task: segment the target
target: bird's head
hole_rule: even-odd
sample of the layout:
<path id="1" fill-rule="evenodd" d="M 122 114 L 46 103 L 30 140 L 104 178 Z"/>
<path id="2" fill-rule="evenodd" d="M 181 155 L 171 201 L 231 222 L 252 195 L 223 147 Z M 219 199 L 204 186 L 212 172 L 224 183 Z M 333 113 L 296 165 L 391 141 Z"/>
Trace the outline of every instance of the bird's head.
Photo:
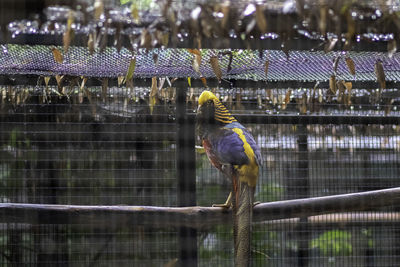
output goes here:
<path id="1" fill-rule="evenodd" d="M 206 90 L 202 92 L 200 96 L 198 101 L 197 118 L 198 123 L 207 124 L 215 124 L 219 125 L 228 124 L 237 121 L 226 108 L 212 92 Z"/>

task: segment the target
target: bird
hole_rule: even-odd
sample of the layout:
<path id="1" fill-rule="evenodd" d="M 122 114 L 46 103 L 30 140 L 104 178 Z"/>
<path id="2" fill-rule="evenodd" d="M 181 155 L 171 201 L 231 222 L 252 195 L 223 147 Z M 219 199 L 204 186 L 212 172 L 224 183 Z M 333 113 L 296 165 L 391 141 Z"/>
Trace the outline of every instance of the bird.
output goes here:
<path id="1" fill-rule="evenodd" d="M 260 149 L 250 132 L 240 123 L 235 118 L 221 102 L 211 91 L 204 90 L 199 97 L 196 118 L 196 127 L 203 147 L 211 164 L 231 180 L 232 189 L 225 203 L 213 206 L 223 207 L 228 208 L 232 207 L 233 219 L 234 249 L 234 265 L 237 267 L 243 267 L 250 266 L 251 260 L 251 239 L 253 210 L 253 206 L 255 190 L 259 174 L 259 170 L 262 161 Z"/>

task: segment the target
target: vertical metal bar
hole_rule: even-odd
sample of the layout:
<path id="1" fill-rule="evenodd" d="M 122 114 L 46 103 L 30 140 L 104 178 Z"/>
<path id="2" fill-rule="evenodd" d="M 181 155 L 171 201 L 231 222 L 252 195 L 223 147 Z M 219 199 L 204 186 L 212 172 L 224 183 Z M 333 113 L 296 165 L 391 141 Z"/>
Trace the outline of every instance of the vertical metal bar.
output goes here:
<path id="1" fill-rule="evenodd" d="M 297 143 L 298 147 L 298 151 L 297 182 L 297 188 L 298 192 L 302 198 L 307 198 L 310 194 L 308 174 L 308 168 L 309 164 L 308 159 L 308 145 L 307 138 L 308 134 L 307 129 L 307 125 L 297 125 L 297 134 L 298 138 Z M 309 254 L 309 243 L 310 235 L 307 217 L 301 217 L 297 229 L 298 235 L 298 266 L 303 267 L 308 266 Z"/>
<path id="2" fill-rule="evenodd" d="M 177 196 L 178 206 L 196 206 L 196 186 L 195 163 L 195 132 L 194 119 L 193 117 L 189 118 L 187 114 L 186 95 L 187 87 L 181 86 L 177 88 L 176 101 L 176 155 L 177 177 Z M 178 229 L 179 257 L 180 266 L 197 266 L 197 232 L 195 229 L 187 227 L 182 227 Z"/>

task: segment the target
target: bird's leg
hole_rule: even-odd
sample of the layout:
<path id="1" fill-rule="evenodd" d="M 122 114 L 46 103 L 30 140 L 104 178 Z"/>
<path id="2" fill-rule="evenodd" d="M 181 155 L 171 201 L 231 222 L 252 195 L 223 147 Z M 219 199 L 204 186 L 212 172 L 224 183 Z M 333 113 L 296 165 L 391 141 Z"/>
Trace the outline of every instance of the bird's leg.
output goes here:
<path id="1" fill-rule="evenodd" d="M 226 201 L 224 204 L 213 204 L 212 207 L 216 207 L 229 208 L 232 206 L 232 192 L 230 192 Z"/>

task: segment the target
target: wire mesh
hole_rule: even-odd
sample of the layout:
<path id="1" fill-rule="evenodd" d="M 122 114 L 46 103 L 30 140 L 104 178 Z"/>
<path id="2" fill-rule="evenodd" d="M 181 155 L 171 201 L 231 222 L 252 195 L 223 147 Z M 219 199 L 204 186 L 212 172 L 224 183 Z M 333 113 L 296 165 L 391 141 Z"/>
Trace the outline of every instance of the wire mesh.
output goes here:
<path id="1" fill-rule="evenodd" d="M 98 51 L 91 56 L 87 47 L 70 47 L 68 51 L 64 56 L 62 63 L 57 63 L 54 59 L 52 52 L 53 46 L 36 45 L 32 46 L 25 45 L 3 44 L 0 56 L 0 74 L 28 74 L 49 75 L 60 74 L 90 77 L 114 77 L 126 75 L 132 56 L 136 55 L 136 66 L 134 76 L 140 78 L 157 76 L 206 78 L 215 77 L 210 61 L 210 56 L 218 56 L 223 78 L 228 79 L 238 79 L 260 81 L 266 80 L 275 81 L 295 80 L 300 81 L 327 81 L 334 71 L 333 62 L 337 57 L 341 57 L 336 69 L 337 79 L 363 81 L 376 81 L 374 66 L 377 60 L 381 60 L 384 68 L 387 81 L 400 81 L 400 73 L 397 68 L 400 62 L 399 53 L 395 53 L 391 58 L 384 52 L 343 52 L 339 51 L 326 53 L 322 51 L 290 51 L 288 56 L 281 50 L 270 50 L 261 52 L 254 50 L 223 50 L 201 49 L 202 63 L 199 68 L 199 72 L 195 71 L 192 66 L 193 55 L 186 49 L 139 49 L 134 54 L 124 47 L 119 53 L 116 48 L 107 47 L 102 53 Z M 345 61 L 345 57 L 349 57 L 354 61 L 356 68 L 356 75 L 352 75 L 349 71 Z M 268 59 L 268 73 L 265 72 L 265 63 Z M 63 47 L 57 47 L 58 51 L 63 51 Z M 230 64 L 230 54 L 232 58 Z"/>
<path id="2" fill-rule="evenodd" d="M 60 96 L 54 93 L 45 96 L 38 86 L 25 101 L 18 104 L 10 98 L 4 99 L 1 111 L 1 202 L 102 205 L 134 205 L 177 206 L 177 188 L 175 155 L 176 143 L 175 102 L 172 98 L 153 107 L 153 120 L 149 120 L 150 109 L 147 90 L 132 90 L 110 89 L 105 100 L 98 94 L 80 96 L 78 89 L 67 96 Z M 247 124 L 262 150 L 264 160 L 256 193 L 256 200 L 263 202 L 358 192 L 397 186 L 400 137 L 398 125 L 331 125 Z M 380 210 L 323 215 L 258 223 L 254 225 L 252 259 L 255 266 L 398 266 L 398 207 L 387 207 Z M 177 229 L 156 229 L 148 227 L 117 228 L 111 219 L 108 229 L 86 224 L 76 225 L 1 224 L 1 264 L 64 265 L 112 266 L 116 265 L 159 266 L 172 261 L 179 256 L 179 237 Z M 232 266 L 233 262 L 232 228 L 223 225 L 198 231 L 197 235 L 198 265 Z M 224 202 L 230 190 L 230 182 L 214 169 L 204 154 L 196 154 L 196 204 L 203 206 Z M 236 113 L 250 114 L 258 111 L 256 92 L 250 90 L 241 92 L 243 103 L 234 98 L 230 108 Z M 193 112 L 194 108 L 189 100 L 188 113 Z"/>

